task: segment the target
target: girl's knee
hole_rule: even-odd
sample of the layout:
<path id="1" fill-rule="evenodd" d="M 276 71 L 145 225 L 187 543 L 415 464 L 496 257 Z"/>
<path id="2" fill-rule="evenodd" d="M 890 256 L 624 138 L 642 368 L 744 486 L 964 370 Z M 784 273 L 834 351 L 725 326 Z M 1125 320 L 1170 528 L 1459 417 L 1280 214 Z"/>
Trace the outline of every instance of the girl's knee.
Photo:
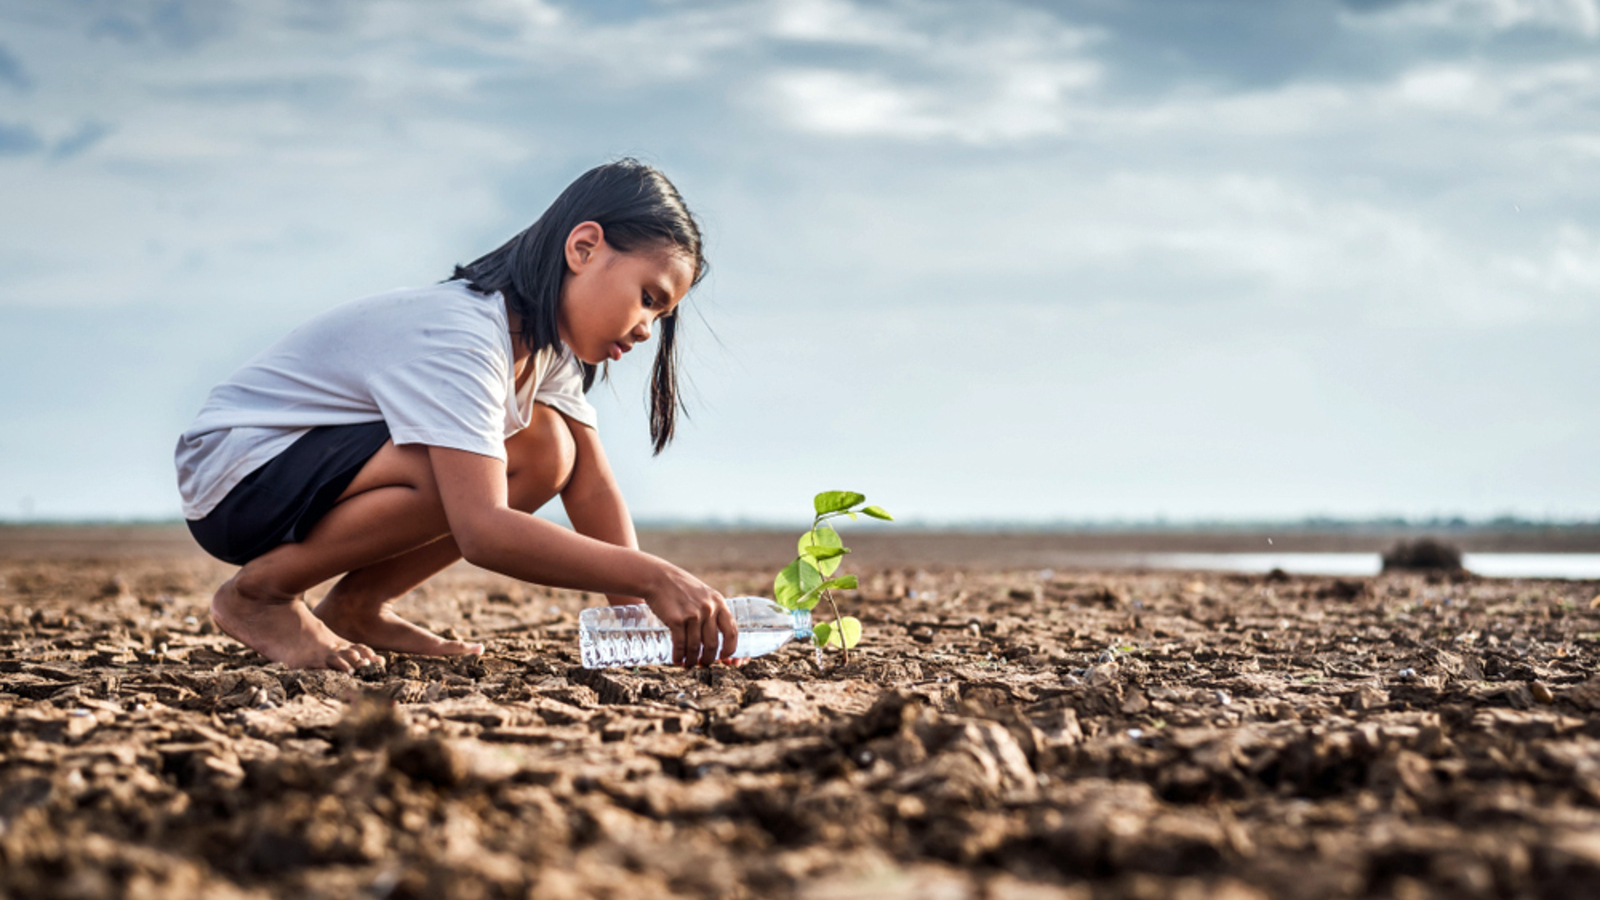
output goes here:
<path id="1" fill-rule="evenodd" d="M 508 476 L 512 486 L 512 499 L 515 506 L 519 499 L 536 499 L 540 505 L 564 489 L 570 480 L 576 465 L 577 444 L 565 419 L 552 408 L 535 403 L 528 426 L 508 440 L 506 444 L 509 459 Z"/>

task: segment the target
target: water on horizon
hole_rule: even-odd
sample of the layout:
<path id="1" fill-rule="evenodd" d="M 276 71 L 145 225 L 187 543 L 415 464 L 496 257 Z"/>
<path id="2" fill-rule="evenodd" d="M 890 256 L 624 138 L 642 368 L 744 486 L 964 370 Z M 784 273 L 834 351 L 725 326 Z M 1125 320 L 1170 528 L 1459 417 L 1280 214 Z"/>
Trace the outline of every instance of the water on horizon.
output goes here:
<path id="1" fill-rule="evenodd" d="M 1163 553 L 1129 554 L 1117 560 L 1122 564 L 1137 567 L 1264 573 L 1277 568 L 1289 573 L 1343 576 L 1373 576 L 1382 570 L 1381 554 L 1375 553 L 1329 553 Z M 1600 554 L 1578 553 L 1465 553 L 1462 564 L 1469 571 L 1484 577 L 1577 579 L 1600 579 Z"/>

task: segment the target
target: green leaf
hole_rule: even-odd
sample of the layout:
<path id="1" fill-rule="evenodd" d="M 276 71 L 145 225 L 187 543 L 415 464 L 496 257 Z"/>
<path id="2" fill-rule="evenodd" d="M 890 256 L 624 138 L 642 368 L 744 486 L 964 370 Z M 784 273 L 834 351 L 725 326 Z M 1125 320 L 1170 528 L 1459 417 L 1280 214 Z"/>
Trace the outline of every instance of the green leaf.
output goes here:
<path id="1" fill-rule="evenodd" d="M 813 545 L 804 548 L 803 553 L 813 559 L 818 561 L 832 559 L 842 556 L 851 552 L 848 548 L 840 547 L 821 547 Z"/>
<path id="2" fill-rule="evenodd" d="M 793 608 L 809 610 L 813 608 L 820 602 L 824 591 L 836 589 L 855 589 L 858 585 L 858 578 L 854 575 L 847 575 L 834 579 L 830 579 L 820 584 L 816 588 L 800 597 Z"/>
<path id="3" fill-rule="evenodd" d="M 796 605 L 795 609 L 806 610 L 812 610 L 819 604 L 822 598 L 822 593 L 819 591 L 812 591 L 802 596 Z"/>
<path id="4" fill-rule="evenodd" d="M 817 567 L 822 575 L 830 575 L 840 566 L 842 553 L 819 557 L 811 553 L 809 548 L 815 547 L 824 550 L 843 547 L 841 538 L 833 528 L 825 526 L 820 526 L 800 536 L 798 545 L 799 553 L 803 556 L 810 556 L 818 560 Z"/>
<path id="5" fill-rule="evenodd" d="M 822 575 L 810 560 L 802 558 L 796 560 L 784 568 L 776 577 L 774 583 L 774 598 L 778 605 L 787 609 L 808 608 L 798 605 L 805 595 L 814 591 L 823 581 Z"/>
<path id="6" fill-rule="evenodd" d="M 842 491 L 828 491 L 817 494 L 814 499 L 814 507 L 817 515 L 844 511 L 865 501 L 865 496 L 859 493 Z"/>
<path id="7" fill-rule="evenodd" d="M 818 648 L 827 646 L 832 636 L 833 629 L 831 624 L 827 623 L 816 623 L 813 629 L 813 641 Z"/>
<path id="8" fill-rule="evenodd" d="M 874 518 L 888 521 L 892 521 L 893 517 L 886 511 L 880 507 L 875 505 L 871 505 L 862 509 L 861 513 Z"/>
<path id="9" fill-rule="evenodd" d="M 830 646 L 848 648 L 856 646 L 860 640 L 862 632 L 862 626 L 859 620 L 854 617 L 845 616 L 830 625 L 826 623 L 822 627 L 827 627 L 829 632 L 828 636 L 820 646 Z M 818 633 L 814 628 L 814 634 Z"/>

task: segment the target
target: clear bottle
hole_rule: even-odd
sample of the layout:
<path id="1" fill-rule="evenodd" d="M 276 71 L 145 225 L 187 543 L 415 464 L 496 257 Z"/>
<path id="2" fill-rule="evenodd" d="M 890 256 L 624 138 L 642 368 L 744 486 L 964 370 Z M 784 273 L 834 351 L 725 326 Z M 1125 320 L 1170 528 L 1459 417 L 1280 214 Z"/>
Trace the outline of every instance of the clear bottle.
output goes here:
<path id="1" fill-rule="evenodd" d="M 672 643 L 670 631 L 644 604 L 586 608 L 579 615 L 579 637 L 582 666 L 591 669 L 672 663 Z M 770 653 L 792 640 L 808 639 L 813 635 L 810 610 L 790 611 L 763 597 L 735 597 L 725 600 L 738 626 L 737 647 L 732 658 L 750 658 Z"/>

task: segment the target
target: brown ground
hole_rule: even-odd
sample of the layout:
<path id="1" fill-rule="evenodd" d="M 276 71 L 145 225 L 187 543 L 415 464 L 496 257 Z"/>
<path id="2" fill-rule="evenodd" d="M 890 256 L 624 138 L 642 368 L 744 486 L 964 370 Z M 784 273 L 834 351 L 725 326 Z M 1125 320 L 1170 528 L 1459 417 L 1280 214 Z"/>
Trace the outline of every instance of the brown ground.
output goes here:
<path id="1" fill-rule="evenodd" d="M 282 671 L 215 632 L 204 615 L 209 592 L 229 571 L 170 540 L 122 541 L 55 532 L 50 545 L 0 542 L 0 898 L 207 897 L 628 897 L 924 898 L 1581 897 L 1600 893 L 1600 610 L 1600 584 L 1384 576 L 1370 580 L 1033 568 L 1040 557 L 991 537 L 994 564 L 982 565 L 984 538 L 964 538 L 957 568 L 923 568 L 939 546 L 850 540 L 864 589 L 845 600 L 869 633 L 849 667 L 794 646 L 742 669 L 587 672 L 576 666 L 575 612 L 598 598 L 534 588 L 458 567 L 402 602 L 420 621 L 488 641 L 483 660 L 456 663 L 400 658 L 368 677 Z M 766 591 L 776 540 L 655 535 L 729 593 Z"/>

